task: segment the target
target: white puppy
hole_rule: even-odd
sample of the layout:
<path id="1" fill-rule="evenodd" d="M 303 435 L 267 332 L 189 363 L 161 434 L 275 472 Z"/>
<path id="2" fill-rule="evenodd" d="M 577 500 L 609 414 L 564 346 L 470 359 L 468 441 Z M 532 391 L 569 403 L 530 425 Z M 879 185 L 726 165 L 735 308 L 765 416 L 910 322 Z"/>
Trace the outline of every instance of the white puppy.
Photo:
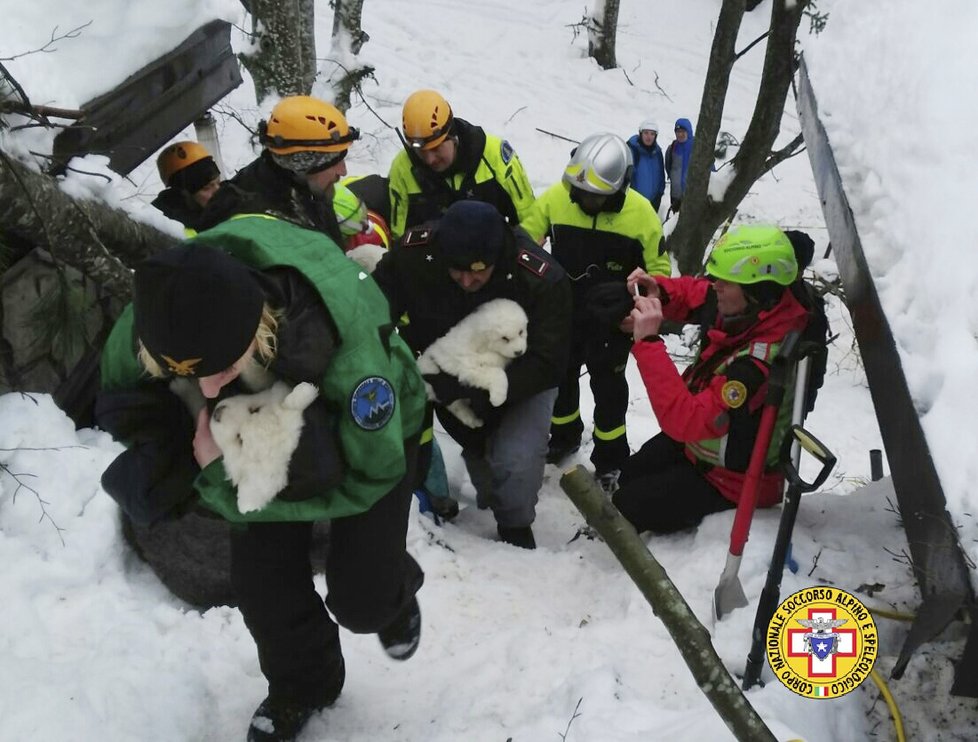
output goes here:
<path id="1" fill-rule="evenodd" d="M 524 354 L 527 348 L 527 315 L 519 303 L 506 299 L 495 299 L 483 304 L 460 321 L 443 336 L 430 345 L 418 359 L 418 366 L 422 374 L 445 373 L 455 377 L 465 385 L 487 390 L 492 406 L 499 407 L 507 399 L 508 383 L 505 368 L 510 361 Z M 479 427 L 484 423 L 473 412 L 465 399 L 452 401 L 446 408 L 468 427 Z M 428 384 L 428 395 L 431 400 L 436 398 L 432 389 Z"/>
<path id="2" fill-rule="evenodd" d="M 285 382 L 276 382 L 271 388 L 255 394 L 234 396 L 221 401 L 215 408 L 210 420 L 211 433 L 223 454 L 223 464 L 229 480 L 236 486 L 238 507 L 241 513 L 259 510 L 269 503 L 287 485 L 289 462 L 298 443 L 303 424 L 303 412 L 318 396 L 318 389 L 310 383 L 300 383 L 293 390 Z"/>

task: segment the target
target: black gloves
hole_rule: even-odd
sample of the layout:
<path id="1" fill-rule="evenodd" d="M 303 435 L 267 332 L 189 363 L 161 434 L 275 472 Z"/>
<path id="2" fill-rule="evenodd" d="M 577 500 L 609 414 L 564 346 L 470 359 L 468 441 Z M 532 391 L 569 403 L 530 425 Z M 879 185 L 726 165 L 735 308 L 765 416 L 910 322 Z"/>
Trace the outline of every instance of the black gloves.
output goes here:
<path id="1" fill-rule="evenodd" d="M 443 372 L 434 374 L 423 375 L 424 380 L 432 387 L 437 401 L 440 405 L 445 406 L 458 399 L 464 399 L 468 401 L 473 412 L 479 417 L 483 419 L 493 408 L 489 400 L 489 395 L 486 390 L 461 384 L 458 378 Z"/>

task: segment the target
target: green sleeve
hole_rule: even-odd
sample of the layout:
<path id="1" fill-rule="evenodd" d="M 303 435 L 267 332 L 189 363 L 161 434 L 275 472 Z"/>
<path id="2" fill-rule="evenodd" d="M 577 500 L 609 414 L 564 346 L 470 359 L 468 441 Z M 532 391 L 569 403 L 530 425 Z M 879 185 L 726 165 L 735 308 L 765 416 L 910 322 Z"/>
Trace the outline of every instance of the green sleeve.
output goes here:
<path id="1" fill-rule="evenodd" d="M 392 163 L 389 175 L 389 188 L 391 212 L 389 225 L 393 241 L 399 239 L 406 230 L 410 188 L 413 177 L 411 173 L 411 164 L 408 154 L 402 151 L 397 154 Z"/>
<path id="2" fill-rule="evenodd" d="M 132 388 L 147 377 L 136 355 L 133 322 L 133 311 L 132 304 L 128 304 L 125 308 L 114 326 L 104 346 L 100 361 L 101 388 L 106 391 Z"/>
<path id="3" fill-rule="evenodd" d="M 521 226 L 538 244 L 548 233 L 551 226 L 551 205 L 554 199 L 554 188 L 563 188 L 559 182 L 550 188 L 534 201 L 525 215 L 521 217 Z"/>

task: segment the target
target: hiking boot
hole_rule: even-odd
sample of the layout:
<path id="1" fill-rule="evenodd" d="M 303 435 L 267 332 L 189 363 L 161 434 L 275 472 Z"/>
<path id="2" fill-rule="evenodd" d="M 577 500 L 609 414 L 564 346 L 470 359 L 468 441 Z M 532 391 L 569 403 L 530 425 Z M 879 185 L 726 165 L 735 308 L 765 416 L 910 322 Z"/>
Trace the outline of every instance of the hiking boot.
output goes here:
<path id="1" fill-rule="evenodd" d="M 290 742 L 297 737 L 311 717 L 326 707 L 278 699 L 269 696 L 264 699 L 254 713 L 248 729 L 247 742 Z"/>
<path id="2" fill-rule="evenodd" d="M 608 497 L 611 497 L 619 488 L 618 480 L 621 473 L 620 469 L 615 469 L 600 474 L 596 474 L 595 478 L 599 486 Z"/>
<path id="3" fill-rule="evenodd" d="M 389 626 L 378 632 L 378 637 L 385 651 L 391 658 L 401 661 L 409 659 L 416 651 L 420 642 L 421 622 L 420 608 L 417 600 L 415 596 Z"/>
<path id="4" fill-rule="evenodd" d="M 558 465 L 570 456 L 578 451 L 580 447 L 580 441 L 573 442 L 567 441 L 560 441 L 552 437 L 551 438 L 548 445 L 548 452 L 546 458 L 546 463 Z"/>
<path id="5" fill-rule="evenodd" d="M 497 530 L 500 540 L 508 544 L 521 548 L 532 550 L 536 548 L 535 540 L 530 526 L 522 527 L 511 527 L 497 526 Z"/>
<path id="6" fill-rule="evenodd" d="M 449 496 L 442 497 L 428 492 L 428 498 L 431 510 L 437 516 L 445 520 L 451 520 L 459 514 L 459 504 L 455 499 Z"/>

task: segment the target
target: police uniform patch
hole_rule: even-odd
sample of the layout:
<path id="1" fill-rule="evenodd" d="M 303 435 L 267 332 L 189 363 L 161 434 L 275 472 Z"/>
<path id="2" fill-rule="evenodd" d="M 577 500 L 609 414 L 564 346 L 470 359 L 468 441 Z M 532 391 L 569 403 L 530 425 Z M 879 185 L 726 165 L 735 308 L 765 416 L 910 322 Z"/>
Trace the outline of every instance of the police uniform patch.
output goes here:
<path id="1" fill-rule="evenodd" d="M 364 379 L 358 384 L 350 398 L 350 413 L 356 424 L 363 429 L 371 431 L 380 429 L 390 421 L 395 410 L 396 400 L 394 391 L 390 383 L 382 377 L 372 376 Z"/>
<path id="2" fill-rule="evenodd" d="M 517 259 L 517 263 L 535 275 L 542 277 L 550 267 L 549 261 L 524 249 L 519 252 Z"/>
<path id="3" fill-rule="evenodd" d="M 509 164 L 515 153 L 514 149 L 507 140 L 502 140 L 500 148 L 500 155 L 501 159 L 504 164 Z"/>
<path id="4" fill-rule="evenodd" d="M 731 380 L 725 383 L 721 390 L 721 395 L 725 404 L 732 409 L 736 409 L 743 405 L 747 398 L 747 391 L 746 387 L 741 381 Z"/>
<path id="5" fill-rule="evenodd" d="M 412 247 L 428 245 L 430 243 L 433 233 L 432 229 L 426 227 L 424 228 L 416 228 L 408 230 L 404 235 L 402 241 L 402 246 L 407 247 Z"/>

